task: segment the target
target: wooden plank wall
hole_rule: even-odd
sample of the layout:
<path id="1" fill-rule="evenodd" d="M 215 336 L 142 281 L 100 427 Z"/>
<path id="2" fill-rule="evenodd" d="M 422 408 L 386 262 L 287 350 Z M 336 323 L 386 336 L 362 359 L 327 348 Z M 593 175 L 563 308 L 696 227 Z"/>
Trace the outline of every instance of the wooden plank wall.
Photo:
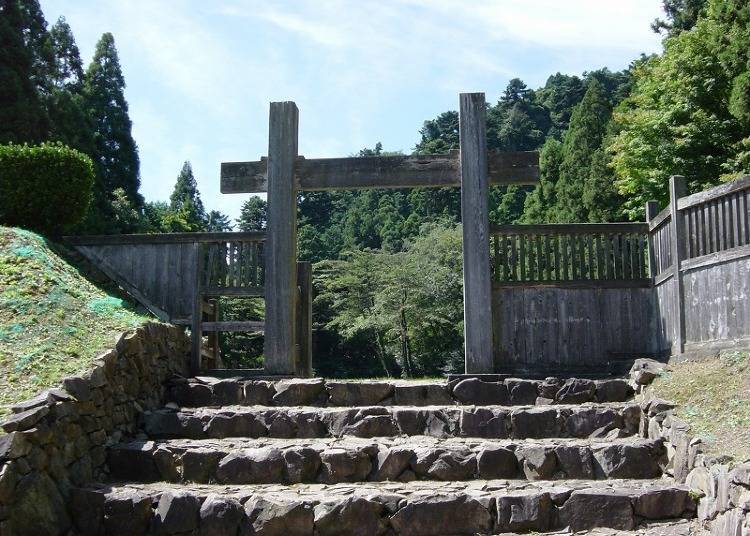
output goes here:
<path id="1" fill-rule="evenodd" d="M 192 243 L 82 245 L 77 248 L 134 297 L 163 320 L 172 322 L 183 323 L 191 317 L 194 298 L 194 284 L 196 265 L 195 252 Z"/>
<path id="2" fill-rule="evenodd" d="M 193 313 L 197 287 L 201 287 L 206 296 L 228 295 L 233 296 L 262 296 L 265 277 L 264 246 L 265 232 L 254 233 L 188 233 L 70 237 L 65 239 L 90 260 L 137 301 L 146 307 L 162 320 L 180 324 L 188 324 Z"/>
<path id="3" fill-rule="evenodd" d="M 676 325 L 674 312 L 675 310 L 676 288 L 674 284 L 673 279 L 670 277 L 660 282 L 656 283 L 653 290 L 654 294 L 655 328 L 655 353 L 661 356 L 670 355 L 675 340 L 674 331 Z"/>
<path id="4" fill-rule="evenodd" d="M 593 373 L 618 372 L 627 367 L 633 358 L 653 354 L 656 350 L 656 320 L 653 291 L 649 287 L 601 288 L 527 286 L 523 287 L 502 287 L 493 289 L 493 343 L 496 372 L 500 373 L 548 375 L 557 371 Z"/>
<path id="5" fill-rule="evenodd" d="M 697 350 L 711 342 L 718 343 L 725 342 L 731 345 L 732 341 L 745 341 L 750 338 L 750 257 L 746 257 L 701 267 L 684 272 L 684 283 L 686 314 L 686 351 Z"/>

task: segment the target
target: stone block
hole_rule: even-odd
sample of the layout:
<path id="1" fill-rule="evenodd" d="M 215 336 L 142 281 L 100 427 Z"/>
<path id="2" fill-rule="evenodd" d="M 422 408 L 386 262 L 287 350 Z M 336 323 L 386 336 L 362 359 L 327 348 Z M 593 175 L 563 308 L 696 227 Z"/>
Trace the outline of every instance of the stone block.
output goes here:
<path id="1" fill-rule="evenodd" d="M 387 382 L 357 382 L 327 381 L 326 386 L 328 394 L 328 404 L 332 406 L 342 406 L 346 407 L 378 405 L 386 399 L 393 396 L 394 392 L 394 384 Z"/>
<path id="2" fill-rule="evenodd" d="M 510 449 L 498 446 L 482 447 L 477 456 L 478 476 L 483 479 L 508 479 L 517 478 L 519 471 L 518 462 L 515 453 Z"/>
<path id="3" fill-rule="evenodd" d="M 244 520 L 245 516 L 244 510 L 240 502 L 233 498 L 215 494 L 211 494 L 206 499 L 201 506 L 199 512 L 200 526 L 200 536 L 216 536 L 237 535 Z"/>
<path id="4" fill-rule="evenodd" d="M 496 529 L 504 532 L 509 531 L 547 531 L 550 525 L 553 508 L 549 493 L 530 493 L 509 494 L 496 497 L 497 524 Z"/>
<path id="5" fill-rule="evenodd" d="M 453 389 L 453 397 L 461 403 L 469 405 L 506 405 L 510 402 L 510 397 L 507 386 L 501 382 L 486 382 L 476 378 L 471 378 L 460 381 Z"/>

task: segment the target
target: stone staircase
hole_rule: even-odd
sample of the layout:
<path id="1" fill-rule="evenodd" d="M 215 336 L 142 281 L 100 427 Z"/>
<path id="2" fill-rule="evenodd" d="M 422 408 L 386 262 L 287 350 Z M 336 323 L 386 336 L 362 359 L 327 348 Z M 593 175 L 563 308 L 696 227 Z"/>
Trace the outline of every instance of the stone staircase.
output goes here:
<path id="1" fill-rule="evenodd" d="M 161 410 L 143 413 L 140 436 L 108 449 L 109 482 L 76 489 L 70 498 L 78 534 L 303 535 L 453 535 L 526 533 L 677 536 L 690 534 L 696 504 L 687 488 L 662 475 L 668 459 L 663 443 L 640 437 L 641 407 L 630 401 L 634 392 L 625 380 L 554 379 L 485 381 L 475 378 L 438 382 L 284 380 L 275 381 L 200 377 L 174 380 L 169 389 L 170 402 Z"/>

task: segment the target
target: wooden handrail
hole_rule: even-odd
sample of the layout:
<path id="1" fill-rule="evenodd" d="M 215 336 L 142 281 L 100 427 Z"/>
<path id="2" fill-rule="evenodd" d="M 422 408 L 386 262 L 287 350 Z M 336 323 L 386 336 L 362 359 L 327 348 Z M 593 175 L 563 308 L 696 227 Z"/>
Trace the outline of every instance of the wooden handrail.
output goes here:
<path id="1" fill-rule="evenodd" d="M 669 203 L 665 208 L 660 211 L 648 224 L 649 230 L 651 232 L 660 227 L 671 218 L 671 209 Z"/>
<path id="2" fill-rule="evenodd" d="M 630 222 L 622 223 L 592 223 L 570 224 L 544 224 L 522 225 L 494 225 L 489 228 L 492 235 L 506 235 L 510 236 L 531 235 L 591 234 L 623 234 L 644 233 L 648 232 L 648 224 L 641 222 L 630 223 Z"/>
<path id="3" fill-rule="evenodd" d="M 255 242 L 266 241 L 266 231 L 257 231 L 255 232 L 213 232 L 179 233 L 135 234 L 105 235 L 71 236 L 64 237 L 65 241 L 72 245 L 108 245 L 191 243 L 231 242 Z"/>
<path id="4" fill-rule="evenodd" d="M 683 210 L 693 206 L 701 204 L 730 194 L 739 191 L 750 189 L 750 176 L 745 176 L 731 182 L 717 186 L 713 188 L 700 192 L 680 198 L 677 202 L 678 210 Z"/>

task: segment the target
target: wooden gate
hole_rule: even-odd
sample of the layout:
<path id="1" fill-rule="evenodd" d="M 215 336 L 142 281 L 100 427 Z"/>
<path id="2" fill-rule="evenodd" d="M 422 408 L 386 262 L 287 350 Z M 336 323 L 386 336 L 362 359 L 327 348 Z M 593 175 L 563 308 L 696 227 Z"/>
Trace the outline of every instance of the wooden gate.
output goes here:
<path id="1" fill-rule="evenodd" d="M 297 210 L 296 203 L 298 191 L 373 188 L 460 187 L 463 246 L 465 368 L 467 373 L 493 373 L 495 369 L 492 350 L 491 289 L 489 248 L 488 191 L 490 184 L 536 184 L 538 180 L 538 154 L 534 152 L 496 153 L 487 149 L 485 97 L 483 93 L 460 94 L 459 109 L 460 151 L 443 155 L 384 156 L 365 158 L 308 159 L 298 156 L 298 134 L 299 112 L 294 102 L 273 102 L 270 107 L 268 156 L 254 162 L 223 163 L 221 167 L 221 193 L 268 193 L 267 279 L 265 361 L 267 370 L 274 374 L 290 374 L 294 371 L 296 330 L 294 294 L 290 291 L 296 278 Z"/>

